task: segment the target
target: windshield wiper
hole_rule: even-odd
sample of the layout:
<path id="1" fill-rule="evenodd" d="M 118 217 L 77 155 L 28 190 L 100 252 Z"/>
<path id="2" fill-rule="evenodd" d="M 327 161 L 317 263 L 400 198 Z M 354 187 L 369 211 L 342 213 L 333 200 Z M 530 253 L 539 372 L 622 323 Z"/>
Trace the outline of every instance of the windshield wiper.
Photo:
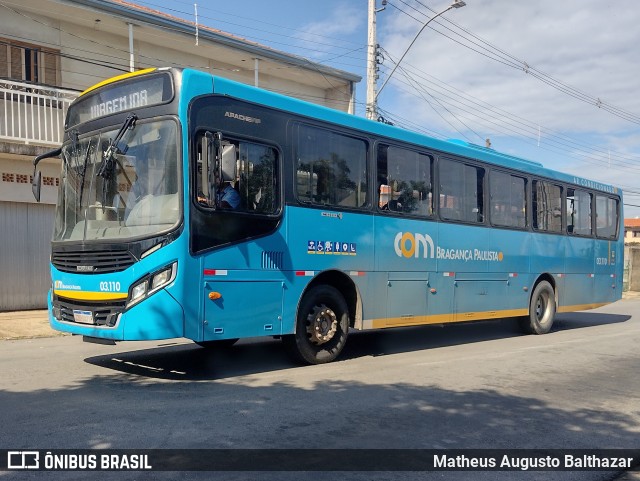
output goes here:
<path id="1" fill-rule="evenodd" d="M 73 157 L 77 157 L 77 153 L 79 146 L 79 131 L 75 129 L 69 132 L 69 138 L 71 142 L 71 147 Z"/>
<path id="2" fill-rule="evenodd" d="M 85 178 L 89 156 L 91 148 L 91 140 L 89 140 L 89 141 L 86 152 L 84 157 L 82 174 L 80 179 L 81 183 L 79 201 L 79 206 L 82 206 L 82 200 L 85 182 Z"/>
<path id="3" fill-rule="evenodd" d="M 104 212 L 109 195 L 115 195 L 117 192 L 116 180 L 114 174 L 115 173 L 116 159 L 115 155 L 118 151 L 118 145 L 127 130 L 133 129 L 138 118 L 134 113 L 127 116 L 120 129 L 103 154 L 102 161 L 97 173 L 97 175 L 104 179 L 102 186 L 102 207 Z"/>
<path id="4" fill-rule="evenodd" d="M 114 159 L 115 155 L 118 151 L 118 145 L 127 130 L 133 129 L 138 118 L 135 114 L 129 114 L 120 129 L 103 154 L 102 162 L 98 171 L 97 175 L 107 179 L 111 176 L 114 166 Z"/>

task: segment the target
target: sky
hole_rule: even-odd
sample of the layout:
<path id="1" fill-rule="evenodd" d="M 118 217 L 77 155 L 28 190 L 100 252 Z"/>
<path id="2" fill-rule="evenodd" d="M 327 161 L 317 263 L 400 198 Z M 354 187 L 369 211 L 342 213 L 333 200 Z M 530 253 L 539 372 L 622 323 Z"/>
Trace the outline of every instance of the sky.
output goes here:
<path id="1" fill-rule="evenodd" d="M 617 3 L 611 0 L 546 0 L 524 1 L 502 0 L 466 0 L 467 6 L 446 12 L 424 29 L 378 98 L 381 115 L 399 126 L 441 138 L 458 138 L 483 146 L 488 138 L 493 149 L 543 163 L 547 167 L 623 188 L 625 192 L 625 217 L 640 217 L 640 28 L 640 2 Z M 217 0 L 198 3 L 199 22 L 265 45 L 363 76 L 356 93 L 356 114 L 364 116 L 366 97 L 367 0 L 236 0 L 230 3 Z M 445 0 L 388 0 L 386 8 L 377 14 L 377 41 L 384 57 L 378 82 L 379 88 L 425 22 L 451 4 Z M 192 21 L 194 6 L 187 0 L 152 0 L 136 2 Z"/>

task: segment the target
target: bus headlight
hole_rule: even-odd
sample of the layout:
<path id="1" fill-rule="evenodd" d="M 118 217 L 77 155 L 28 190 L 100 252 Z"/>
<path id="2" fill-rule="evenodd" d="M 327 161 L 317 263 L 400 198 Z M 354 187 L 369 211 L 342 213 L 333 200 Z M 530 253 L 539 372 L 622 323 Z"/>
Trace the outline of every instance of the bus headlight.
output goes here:
<path id="1" fill-rule="evenodd" d="M 177 271 L 177 262 L 175 262 L 170 265 L 150 275 L 146 276 L 138 282 L 134 284 L 130 291 L 129 301 L 126 308 L 130 307 L 148 297 L 172 282 L 175 279 Z"/>
<path id="2" fill-rule="evenodd" d="M 133 304 L 140 301 L 146 295 L 147 291 L 148 280 L 146 279 L 134 286 L 131 291 L 131 295 L 129 305 Z"/>
<path id="3" fill-rule="evenodd" d="M 173 265 L 152 276 L 151 289 L 153 291 L 162 287 L 170 282 L 172 275 L 173 269 Z"/>

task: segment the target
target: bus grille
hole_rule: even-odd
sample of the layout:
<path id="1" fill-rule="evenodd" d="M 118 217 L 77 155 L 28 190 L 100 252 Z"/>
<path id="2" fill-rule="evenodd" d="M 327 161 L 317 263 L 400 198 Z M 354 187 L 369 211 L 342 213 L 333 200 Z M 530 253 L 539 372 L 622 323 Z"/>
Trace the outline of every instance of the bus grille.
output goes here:
<path id="1" fill-rule="evenodd" d="M 126 305 L 126 300 L 117 302 L 111 301 L 108 304 L 95 302 L 76 302 L 71 300 L 56 298 L 53 303 L 54 314 L 57 319 L 64 322 L 76 323 L 74 315 L 74 310 L 83 311 L 88 311 L 92 312 L 93 320 L 93 324 L 86 324 L 82 323 L 81 325 L 105 326 L 112 327 L 116 323 L 118 314 L 122 313 Z"/>
<path id="2" fill-rule="evenodd" d="M 96 251 L 54 251 L 52 254 L 52 263 L 59 271 L 82 274 L 109 273 L 123 271 L 134 263 L 134 258 L 125 248 L 120 250 Z"/>

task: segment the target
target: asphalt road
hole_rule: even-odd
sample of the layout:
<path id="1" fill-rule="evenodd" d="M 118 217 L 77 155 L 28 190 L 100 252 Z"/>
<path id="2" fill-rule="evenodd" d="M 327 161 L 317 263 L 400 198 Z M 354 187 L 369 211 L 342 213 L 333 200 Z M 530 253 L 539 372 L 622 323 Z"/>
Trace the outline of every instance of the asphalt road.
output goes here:
<path id="1" fill-rule="evenodd" d="M 351 334 L 341 360 L 328 365 L 302 367 L 291 364 L 276 340 L 247 340 L 228 350 L 210 351 L 186 341 L 123 343 L 114 347 L 83 343 L 79 336 L 0 342 L 0 448 L 14 449 L 109 448 L 457 448 L 640 448 L 640 300 L 625 300 L 599 310 L 559 315 L 552 333 L 542 336 L 522 336 L 512 320 L 439 327 L 433 326 Z M 610 472 L 528 472 L 326 473 L 91 473 L 91 479 L 181 479 L 366 480 L 483 479 L 606 480 L 616 475 Z M 0 479 L 87 479 L 87 473 L 20 473 L 0 473 Z"/>

